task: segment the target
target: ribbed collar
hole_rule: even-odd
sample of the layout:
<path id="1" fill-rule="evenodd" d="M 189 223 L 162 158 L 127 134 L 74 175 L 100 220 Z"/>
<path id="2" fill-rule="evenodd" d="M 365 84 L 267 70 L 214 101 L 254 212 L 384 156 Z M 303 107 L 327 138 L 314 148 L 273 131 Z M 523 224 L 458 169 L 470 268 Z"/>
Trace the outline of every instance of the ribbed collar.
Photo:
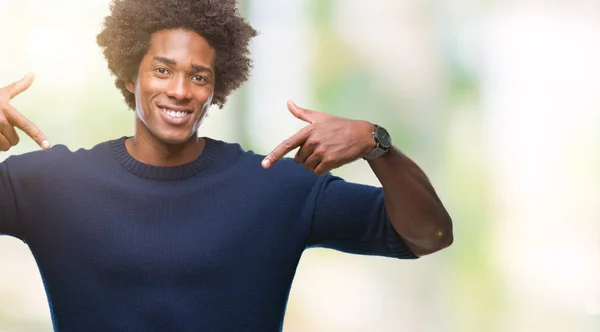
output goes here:
<path id="1" fill-rule="evenodd" d="M 133 158 L 126 149 L 125 141 L 127 137 L 122 137 L 109 142 L 115 157 L 121 166 L 131 173 L 141 177 L 159 180 L 178 180 L 190 177 L 196 175 L 208 166 L 215 158 L 224 142 L 211 139 L 212 138 L 203 137 L 206 143 L 202 152 L 198 158 L 186 164 L 178 166 L 168 167 L 155 166 L 143 163 Z"/>

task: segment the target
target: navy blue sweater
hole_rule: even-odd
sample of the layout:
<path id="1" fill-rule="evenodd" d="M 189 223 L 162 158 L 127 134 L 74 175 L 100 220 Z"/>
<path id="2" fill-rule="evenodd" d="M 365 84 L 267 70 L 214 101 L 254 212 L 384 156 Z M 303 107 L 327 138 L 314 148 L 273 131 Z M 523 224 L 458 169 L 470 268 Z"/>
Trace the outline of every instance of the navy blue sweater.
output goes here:
<path id="1" fill-rule="evenodd" d="M 238 145 L 206 138 L 206 147 L 199 158 L 188 164 L 176 167 L 157 167 L 141 163 L 129 156 L 122 138 L 100 144 L 89 150 L 70 151 L 64 146 L 10 157 L 0 165 L 0 232 L 20 238 L 30 247 L 42 275 L 56 331 L 128 331 L 277 331 L 281 329 L 289 291 L 301 254 L 307 247 L 322 246 L 353 253 L 404 258 L 415 258 L 391 226 L 386 216 L 381 188 L 349 183 L 331 175 L 318 177 L 290 159 L 284 159 L 267 171 L 260 166 L 262 156 L 244 150 Z"/>

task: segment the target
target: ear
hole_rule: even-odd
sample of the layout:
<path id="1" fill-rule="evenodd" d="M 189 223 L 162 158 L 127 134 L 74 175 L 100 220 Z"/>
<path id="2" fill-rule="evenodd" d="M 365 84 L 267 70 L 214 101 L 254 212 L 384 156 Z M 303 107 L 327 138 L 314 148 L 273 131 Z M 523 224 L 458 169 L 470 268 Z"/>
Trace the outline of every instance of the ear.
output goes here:
<path id="1" fill-rule="evenodd" d="M 131 80 L 125 83 L 125 85 L 126 89 L 133 94 L 134 92 L 135 94 L 135 82 L 132 80 Z"/>

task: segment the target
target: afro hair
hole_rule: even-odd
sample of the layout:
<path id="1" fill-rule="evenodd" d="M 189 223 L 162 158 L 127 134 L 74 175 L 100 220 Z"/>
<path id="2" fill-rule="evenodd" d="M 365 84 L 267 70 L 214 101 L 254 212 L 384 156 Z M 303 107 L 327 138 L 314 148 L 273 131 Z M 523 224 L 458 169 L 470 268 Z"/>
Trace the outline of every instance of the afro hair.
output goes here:
<path id="1" fill-rule="evenodd" d="M 249 41 L 258 34 L 241 16 L 236 6 L 237 0 L 113 0 L 110 6 L 110 14 L 105 18 L 103 30 L 97 35 L 97 43 L 103 50 L 109 69 L 116 78 L 115 84 L 121 91 L 129 107 L 135 110 L 135 96 L 125 88 L 126 83 L 136 78 L 140 62 L 149 49 L 152 34 L 158 31 L 174 29 L 182 29 L 195 32 L 206 39 L 216 52 L 215 67 L 216 79 L 212 103 L 222 108 L 229 94 L 240 86 L 248 79 L 252 63 L 249 57 Z"/>

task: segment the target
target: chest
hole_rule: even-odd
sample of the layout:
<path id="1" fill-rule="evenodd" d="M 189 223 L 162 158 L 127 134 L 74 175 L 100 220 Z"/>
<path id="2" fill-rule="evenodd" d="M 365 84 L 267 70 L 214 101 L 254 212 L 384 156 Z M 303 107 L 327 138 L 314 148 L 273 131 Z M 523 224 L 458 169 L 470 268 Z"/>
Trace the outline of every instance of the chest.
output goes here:
<path id="1" fill-rule="evenodd" d="M 110 192 L 103 201 L 80 197 L 74 205 L 63 204 L 55 207 L 46 207 L 47 213 L 44 220 L 36 220 L 29 237 L 29 243 L 42 268 L 59 266 L 65 270 L 73 269 L 89 271 L 94 275 L 117 280 L 131 280 L 135 283 L 144 282 L 158 283 L 186 281 L 190 279 L 201 280 L 207 275 L 212 280 L 251 273 L 260 265 L 266 270 L 279 266 L 290 266 L 296 261 L 304 247 L 304 231 L 297 221 L 299 214 L 292 205 L 275 213 L 274 206 L 255 196 L 227 196 L 224 191 L 216 190 L 207 193 L 200 190 L 178 194 L 163 190 L 154 194 L 130 192 Z"/>

